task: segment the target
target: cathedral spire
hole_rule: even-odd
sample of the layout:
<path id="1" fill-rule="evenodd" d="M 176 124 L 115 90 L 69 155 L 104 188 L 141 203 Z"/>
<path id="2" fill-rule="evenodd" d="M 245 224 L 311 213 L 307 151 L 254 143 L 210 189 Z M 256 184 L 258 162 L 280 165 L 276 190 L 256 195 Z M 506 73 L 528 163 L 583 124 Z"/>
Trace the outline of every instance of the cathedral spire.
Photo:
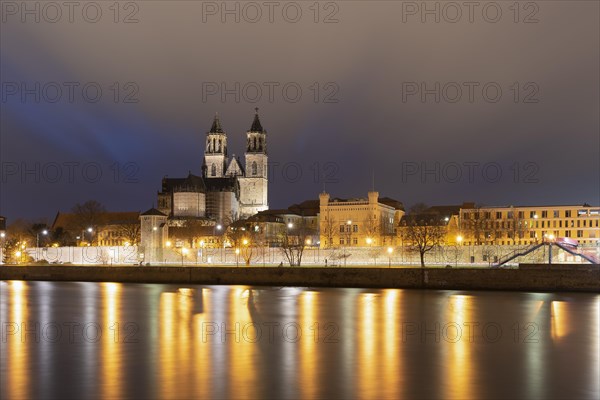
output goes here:
<path id="1" fill-rule="evenodd" d="M 261 125 L 258 113 L 258 108 L 259 107 L 255 108 L 255 114 L 254 119 L 252 125 L 250 129 L 250 132 L 256 132 L 265 133 L 265 131 Z"/>
<path id="2" fill-rule="evenodd" d="M 213 121 L 212 126 L 209 132 L 210 133 L 224 133 L 222 128 L 218 114 L 219 113 L 215 113 L 215 116 Z"/>

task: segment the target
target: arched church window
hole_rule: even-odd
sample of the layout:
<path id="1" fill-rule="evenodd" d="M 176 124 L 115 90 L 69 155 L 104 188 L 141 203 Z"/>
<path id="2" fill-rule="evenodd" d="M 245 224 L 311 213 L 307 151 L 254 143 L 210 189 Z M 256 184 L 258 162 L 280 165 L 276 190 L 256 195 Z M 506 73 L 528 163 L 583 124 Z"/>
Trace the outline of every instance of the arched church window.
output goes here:
<path id="1" fill-rule="evenodd" d="M 257 147 L 257 139 L 258 138 L 254 137 L 254 148 L 256 151 Z"/>
<path id="2" fill-rule="evenodd" d="M 252 175 L 257 175 L 257 164 L 258 163 L 254 162 L 252 164 Z"/>
<path id="3" fill-rule="evenodd" d="M 213 164 L 211 166 L 211 176 L 214 176 L 212 177 L 216 176 L 216 166 L 217 165 Z"/>

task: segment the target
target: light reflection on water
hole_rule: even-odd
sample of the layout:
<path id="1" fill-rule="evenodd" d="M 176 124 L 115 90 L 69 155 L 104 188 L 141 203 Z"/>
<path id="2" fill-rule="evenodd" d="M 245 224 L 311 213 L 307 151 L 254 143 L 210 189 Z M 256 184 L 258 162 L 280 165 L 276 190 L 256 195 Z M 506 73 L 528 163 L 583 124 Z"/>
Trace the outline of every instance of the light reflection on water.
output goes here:
<path id="1" fill-rule="evenodd" d="M 114 283 L 62 283 L 10 281 L 0 283 L 0 308 L 2 320 L 1 367 L 1 398 L 232 398 L 448 398 L 465 399 L 488 398 L 599 398 L 600 296 L 593 294 L 560 294 L 485 292 L 287 288 L 220 286 L 131 285 Z M 78 324 L 73 332 L 67 331 L 68 324 Z"/>
<path id="2" fill-rule="evenodd" d="M 29 391 L 31 377 L 27 370 L 29 361 L 29 350 L 25 341 L 30 337 L 26 330 L 31 329 L 32 322 L 29 317 L 28 312 L 28 284 L 18 281 L 12 281 L 9 286 L 10 308 L 10 325 L 5 325 L 3 320 L 3 329 L 10 329 L 10 332 L 18 329 L 22 330 L 21 334 L 25 340 L 15 340 L 10 342 L 11 346 L 9 354 L 9 363 L 11 370 L 9 377 L 10 397 L 18 399 L 23 398 L 27 398 L 30 396 Z M 2 342 L 4 351 L 4 331 L 3 333 Z M 18 326 L 12 323 L 17 321 Z M 2 370 L 4 372 L 4 364 Z"/>

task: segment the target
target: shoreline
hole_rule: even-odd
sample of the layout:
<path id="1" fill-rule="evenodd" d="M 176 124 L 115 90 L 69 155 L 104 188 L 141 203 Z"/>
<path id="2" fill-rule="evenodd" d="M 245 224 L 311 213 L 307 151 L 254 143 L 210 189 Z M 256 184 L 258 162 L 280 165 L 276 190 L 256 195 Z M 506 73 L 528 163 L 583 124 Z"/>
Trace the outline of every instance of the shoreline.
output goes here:
<path id="1" fill-rule="evenodd" d="M 346 267 L 342 268 L 304 267 L 241 267 L 221 266 L 217 267 L 161 266 L 87 266 L 83 265 L 63 266 L 18 266 L 0 265 L 0 280 L 51 281 L 186 284 L 213 285 L 288 286 L 317 287 L 382 288 L 451 290 L 492 290 L 523 291 L 600 292 L 600 265 L 556 264 L 550 267 L 546 264 L 522 264 L 519 269 L 481 268 L 366 268 Z"/>

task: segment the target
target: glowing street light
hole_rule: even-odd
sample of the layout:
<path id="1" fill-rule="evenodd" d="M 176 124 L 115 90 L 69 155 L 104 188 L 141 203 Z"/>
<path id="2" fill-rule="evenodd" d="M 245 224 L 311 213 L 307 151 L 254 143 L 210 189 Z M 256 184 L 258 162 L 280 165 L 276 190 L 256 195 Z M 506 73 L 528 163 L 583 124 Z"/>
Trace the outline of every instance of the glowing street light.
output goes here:
<path id="1" fill-rule="evenodd" d="M 93 232 L 93 228 L 92 227 L 88 227 L 88 228 L 84 230 L 82 228 L 80 239 L 81 239 L 80 246 L 83 246 L 83 241 L 84 243 L 86 239 L 85 234 L 86 232 L 91 234 Z M 90 241 L 91 243 L 91 239 L 90 237 Z M 88 246 L 90 245 L 88 242 Z"/>
<path id="2" fill-rule="evenodd" d="M 456 238 L 458 244 L 460 245 L 462 243 L 463 239 L 464 238 L 460 235 L 459 234 Z"/>
<path id="3" fill-rule="evenodd" d="M 388 267 L 391 268 L 391 256 L 393 252 L 393 248 L 392 247 L 388 247 L 387 249 L 388 257 Z"/>
<path id="4" fill-rule="evenodd" d="M 288 229 L 292 229 L 294 225 L 292 224 L 294 223 L 289 222 L 287 225 Z"/>
<path id="5" fill-rule="evenodd" d="M 184 256 L 188 254 L 188 249 L 186 248 L 182 248 L 181 251 L 181 261 L 182 259 L 181 263 L 183 267 L 184 264 Z"/>
<path id="6" fill-rule="evenodd" d="M 39 247 L 39 237 L 40 233 L 45 236 L 48 235 L 48 230 L 45 229 L 40 232 L 36 233 L 36 247 L 40 248 Z"/>
<path id="7" fill-rule="evenodd" d="M 165 246 L 168 248 L 172 246 L 172 242 L 170 241 L 166 241 Z"/>

